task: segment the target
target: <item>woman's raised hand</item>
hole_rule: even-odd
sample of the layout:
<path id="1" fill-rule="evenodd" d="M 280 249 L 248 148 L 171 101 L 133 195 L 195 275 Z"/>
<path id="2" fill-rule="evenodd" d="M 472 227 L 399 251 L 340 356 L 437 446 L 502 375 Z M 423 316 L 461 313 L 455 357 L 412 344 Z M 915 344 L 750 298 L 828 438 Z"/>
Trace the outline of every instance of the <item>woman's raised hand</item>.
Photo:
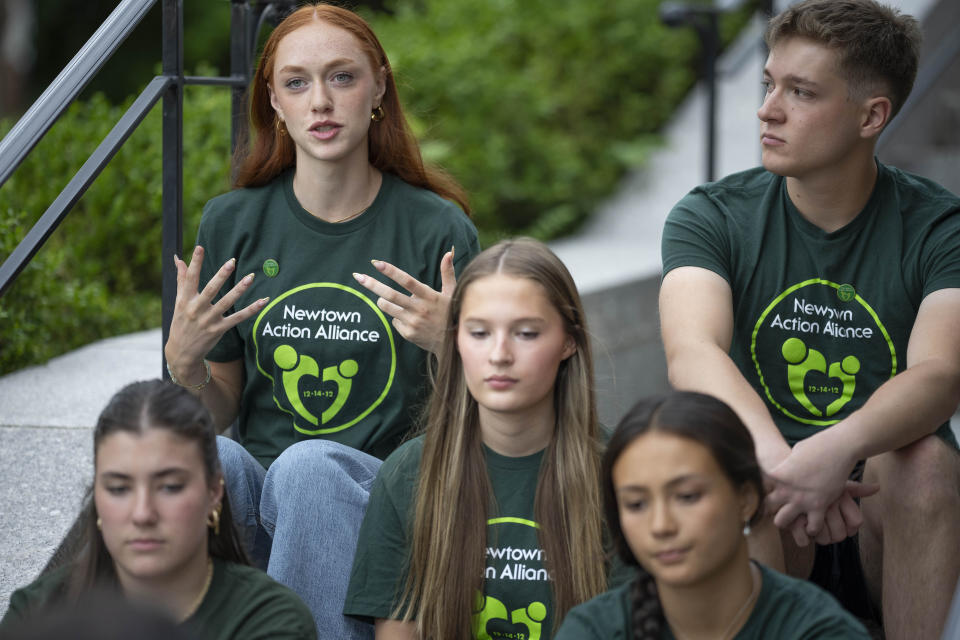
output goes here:
<path id="1" fill-rule="evenodd" d="M 411 295 L 406 295 L 369 276 L 355 273 L 354 277 L 363 286 L 378 296 L 376 303 L 379 308 L 391 316 L 394 328 L 406 339 L 426 350 L 437 353 L 442 345 L 448 307 L 456 282 L 453 260 L 455 255 L 453 249 L 442 256 L 440 266 L 441 288 L 438 292 L 392 264 L 378 260 L 371 261 L 377 270 L 408 291 Z"/>
<path id="2" fill-rule="evenodd" d="M 169 336 L 165 349 L 165 354 L 170 368 L 176 377 L 185 384 L 197 384 L 202 382 L 204 373 L 203 359 L 224 334 L 228 330 L 261 310 L 270 298 L 261 298 L 233 314 L 225 315 L 236 301 L 253 283 L 254 273 L 247 274 L 215 304 L 213 300 L 235 268 L 235 259 L 228 260 L 199 292 L 199 279 L 205 251 L 197 245 L 189 265 L 175 255 L 174 260 L 177 271 L 177 296 Z"/>

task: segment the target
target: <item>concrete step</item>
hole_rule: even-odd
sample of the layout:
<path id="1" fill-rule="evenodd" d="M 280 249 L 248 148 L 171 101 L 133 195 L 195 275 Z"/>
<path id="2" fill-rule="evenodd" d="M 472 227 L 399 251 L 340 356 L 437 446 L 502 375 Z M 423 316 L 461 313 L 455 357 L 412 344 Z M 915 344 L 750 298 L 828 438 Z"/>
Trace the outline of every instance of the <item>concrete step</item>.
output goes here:
<path id="1" fill-rule="evenodd" d="M 161 372 L 161 331 L 154 330 L 106 339 L 53 359 L 43 365 L 27 368 L 0 378 L 0 489 L 0 615 L 6 610 L 11 592 L 33 580 L 45 564 L 75 519 L 92 476 L 92 431 L 99 413 L 113 394 L 125 384 L 138 380 L 159 377 Z"/>

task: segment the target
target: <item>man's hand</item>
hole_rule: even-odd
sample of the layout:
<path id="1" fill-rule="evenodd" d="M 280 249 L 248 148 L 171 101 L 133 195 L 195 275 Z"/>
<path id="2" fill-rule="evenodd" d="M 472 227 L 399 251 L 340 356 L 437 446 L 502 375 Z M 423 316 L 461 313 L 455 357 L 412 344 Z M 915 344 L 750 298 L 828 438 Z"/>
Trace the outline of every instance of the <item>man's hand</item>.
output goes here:
<path id="1" fill-rule="evenodd" d="M 818 533 L 812 536 L 807 533 L 807 520 L 806 515 L 802 515 L 792 522 L 788 528 L 796 544 L 800 547 L 805 547 L 810 543 L 811 537 L 820 545 L 827 545 L 837 543 L 857 533 L 864 520 L 859 506 L 853 498 L 867 497 L 876 493 L 879 489 L 878 485 L 869 484 L 853 481 L 847 481 L 846 487 L 839 499 L 827 508 L 824 515 L 824 525 Z"/>
<path id="2" fill-rule="evenodd" d="M 856 463 L 843 451 L 829 445 L 829 441 L 818 434 L 796 444 L 787 458 L 768 473 L 769 491 L 764 504 L 774 516 L 774 524 L 781 529 L 789 529 L 798 545 L 806 546 L 812 537 L 822 544 L 837 542 L 856 532 L 862 522 L 862 517 L 854 499 L 874 494 L 880 487 L 849 481 L 849 475 Z"/>

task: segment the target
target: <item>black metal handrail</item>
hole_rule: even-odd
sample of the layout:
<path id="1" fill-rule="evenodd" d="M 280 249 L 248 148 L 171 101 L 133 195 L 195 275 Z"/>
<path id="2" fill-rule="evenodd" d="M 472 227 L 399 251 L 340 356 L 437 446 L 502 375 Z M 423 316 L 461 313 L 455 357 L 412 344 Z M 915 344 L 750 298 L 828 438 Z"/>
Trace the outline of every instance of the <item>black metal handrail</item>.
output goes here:
<path id="1" fill-rule="evenodd" d="M 0 268 L 0 295 L 14 279 L 47 239 L 109 161 L 135 129 L 153 106 L 169 88 L 173 80 L 161 76 L 153 79 L 125 113 L 104 140 L 91 155 L 6 260 Z"/>
<path id="2" fill-rule="evenodd" d="M 721 44 L 719 29 L 719 19 L 722 14 L 739 10 L 747 0 L 717 0 L 711 4 L 667 1 L 660 4 L 659 13 L 661 21 L 669 27 L 692 27 L 696 32 L 701 43 L 700 64 L 707 92 L 707 100 L 705 106 L 706 137 L 705 158 L 705 181 L 710 182 L 715 179 L 717 74 L 716 66 Z M 771 0 L 764 0 L 760 5 L 760 12 L 769 17 Z"/>
<path id="3" fill-rule="evenodd" d="M 176 276 L 171 257 L 182 252 L 183 87 L 187 85 L 231 86 L 231 140 L 233 149 L 242 141 L 246 127 L 245 91 L 251 77 L 257 37 L 265 20 L 277 21 L 295 6 L 296 0 L 261 1 L 231 0 L 231 69 L 228 77 L 183 76 L 183 0 L 162 0 L 162 73 L 150 82 L 0 267 L 0 297 L 4 293 L 158 101 L 163 100 L 162 127 L 162 341 L 167 341 L 176 293 Z M 0 188 L 142 20 L 158 0 L 123 0 L 24 115 L 0 142 Z M 160 374 L 167 376 L 163 363 Z"/>
<path id="4" fill-rule="evenodd" d="M 24 115 L 0 142 L 0 187 L 4 184 L 13 172 L 59 117 L 145 16 L 157 0 L 123 0 Z"/>
<path id="5" fill-rule="evenodd" d="M 57 77 L 0 142 L 0 188 L 36 145 L 155 4 L 157 0 L 123 0 L 91 37 Z M 165 74 L 151 81 L 115 126 L 0 267 L 0 296 L 4 292 L 56 228 L 99 173 L 159 99 L 172 91 L 179 91 L 179 78 Z M 171 24 L 182 23 L 182 0 L 164 0 L 164 30 Z M 164 36 L 164 59 L 168 57 L 167 40 Z"/>

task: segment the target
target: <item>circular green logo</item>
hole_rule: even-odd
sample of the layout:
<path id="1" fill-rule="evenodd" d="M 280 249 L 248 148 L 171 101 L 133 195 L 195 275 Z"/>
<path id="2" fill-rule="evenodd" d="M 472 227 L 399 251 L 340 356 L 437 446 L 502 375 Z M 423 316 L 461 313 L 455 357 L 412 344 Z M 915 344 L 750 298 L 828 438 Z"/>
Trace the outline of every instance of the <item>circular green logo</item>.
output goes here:
<path id="1" fill-rule="evenodd" d="M 857 380 L 883 380 L 897 373 L 897 354 L 892 339 L 872 307 L 856 293 L 853 286 L 814 278 L 793 285 L 774 298 L 757 320 L 751 336 L 750 352 L 760 383 L 770 403 L 789 419 L 803 425 L 828 426 L 840 421 L 850 410 L 862 405 L 870 387 Z M 836 298 L 851 304 L 837 305 Z"/>
<path id="2" fill-rule="evenodd" d="M 276 260 L 271 258 L 264 261 L 263 266 L 263 271 L 266 276 L 270 277 L 274 277 L 278 274 L 279 270 L 279 265 Z"/>
<path id="3" fill-rule="evenodd" d="M 366 295 L 338 283 L 320 282 L 298 286 L 272 299 L 254 321 L 252 335 L 258 370 L 272 382 L 274 401 L 279 409 L 292 417 L 294 430 L 306 436 L 340 432 L 361 422 L 384 401 L 391 389 L 397 370 L 397 351 L 390 323 L 382 311 Z"/>

